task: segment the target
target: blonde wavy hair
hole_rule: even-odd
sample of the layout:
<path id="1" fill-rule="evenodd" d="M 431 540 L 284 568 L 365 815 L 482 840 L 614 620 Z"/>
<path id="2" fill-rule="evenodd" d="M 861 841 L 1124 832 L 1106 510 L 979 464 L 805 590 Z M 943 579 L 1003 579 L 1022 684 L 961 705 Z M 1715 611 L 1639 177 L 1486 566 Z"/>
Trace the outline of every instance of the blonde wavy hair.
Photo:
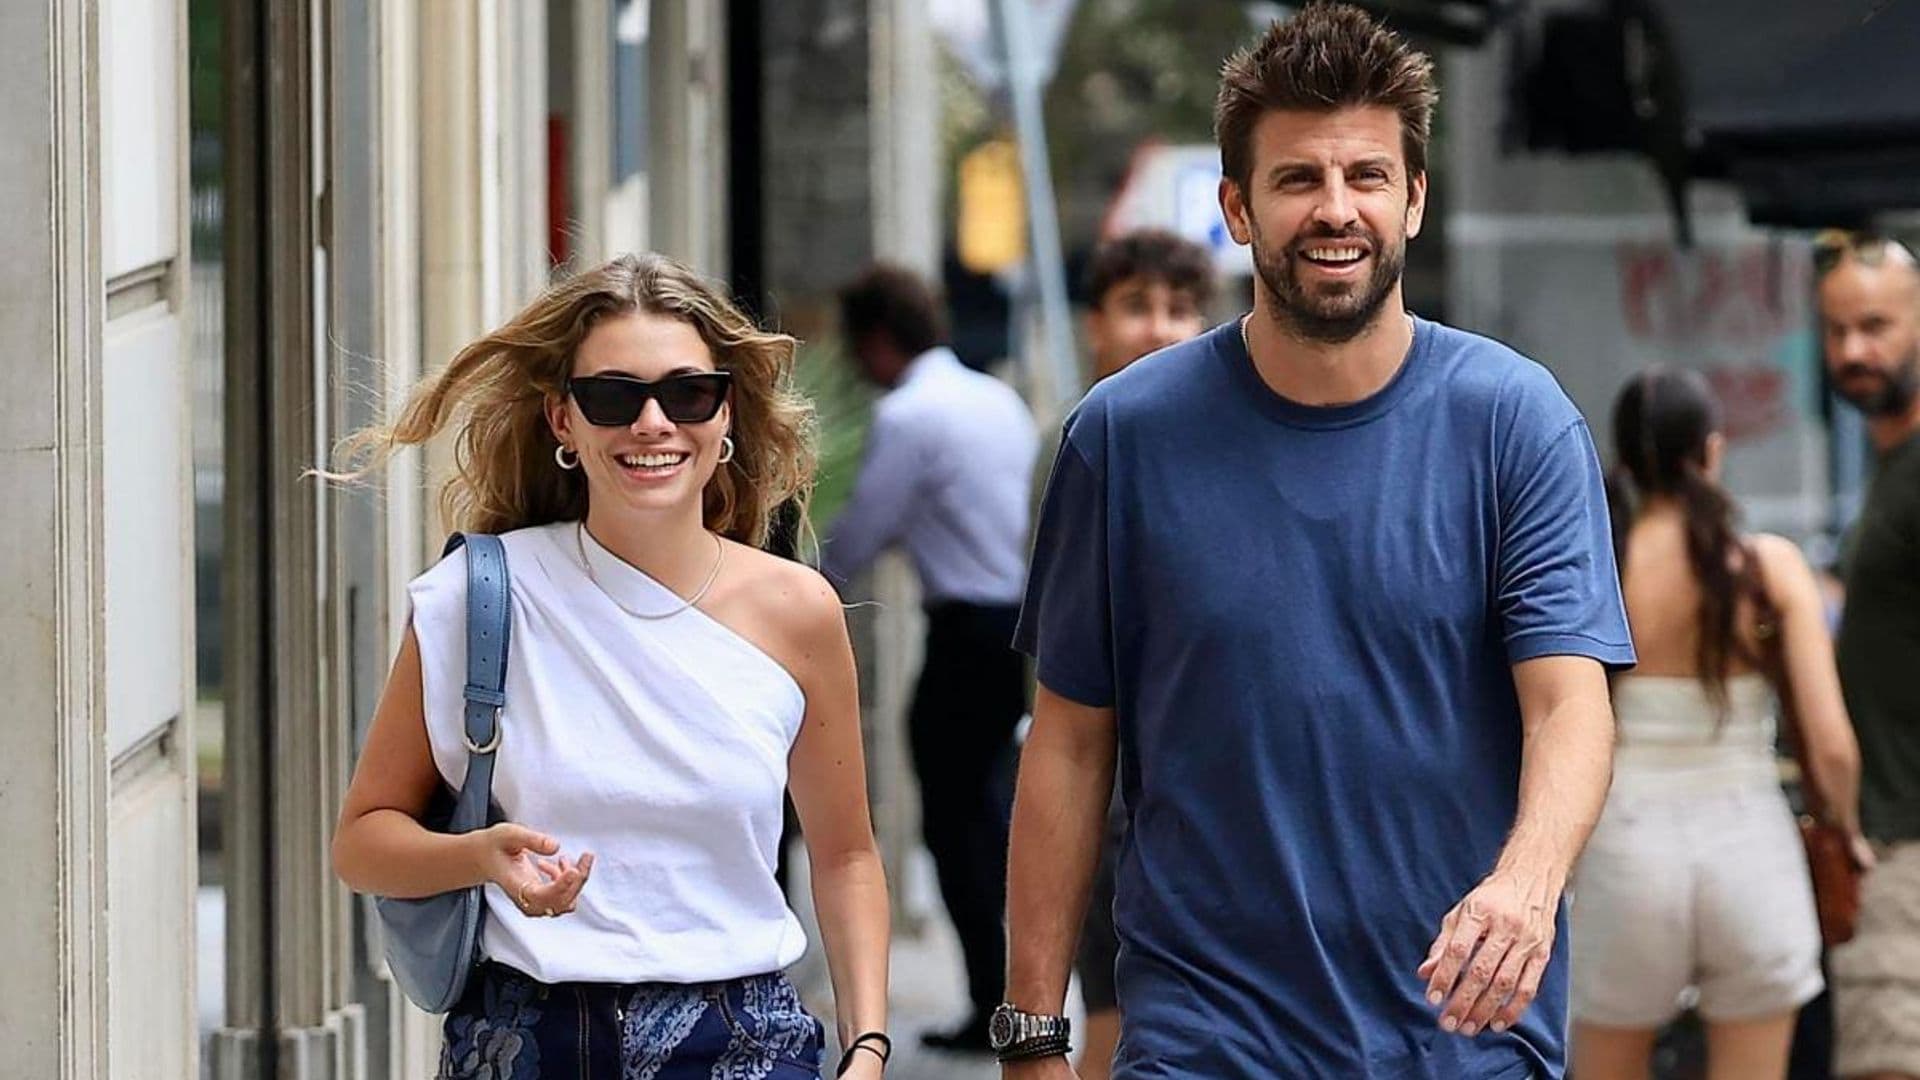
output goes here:
<path id="1" fill-rule="evenodd" d="M 673 318 L 694 327 L 711 351 L 718 369 L 733 373 L 730 404 L 735 456 L 716 470 L 703 493 L 703 522 L 716 533 L 760 548 L 766 545 L 776 508 L 791 501 L 802 523 L 817 461 L 813 407 L 791 385 L 796 339 L 761 329 L 729 300 L 722 288 L 668 257 L 650 253 L 623 256 L 554 284 L 506 324 L 464 347 L 443 369 L 421 381 L 391 424 L 366 427 L 345 439 L 337 450 L 348 471 L 325 474 L 334 479 L 361 478 L 402 446 L 418 445 L 452 429 L 455 471 L 440 489 L 440 511 L 448 528 L 487 534 L 585 517 L 589 497 L 583 473 L 559 469 L 553 460 L 557 443 L 544 412 L 547 400 L 563 396 L 576 351 L 593 327 L 605 317 L 645 313 Z"/>

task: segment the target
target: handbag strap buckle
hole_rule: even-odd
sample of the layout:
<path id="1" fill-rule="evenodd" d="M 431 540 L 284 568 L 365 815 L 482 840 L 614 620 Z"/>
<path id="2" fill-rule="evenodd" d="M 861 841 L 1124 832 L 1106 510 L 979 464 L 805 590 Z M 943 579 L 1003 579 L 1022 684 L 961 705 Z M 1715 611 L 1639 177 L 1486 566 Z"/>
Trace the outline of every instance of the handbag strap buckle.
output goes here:
<path id="1" fill-rule="evenodd" d="M 492 708 L 492 726 L 491 737 L 483 744 L 476 744 L 470 731 L 463 728 L 462 733 L 463 742 L 467 750 L 473 755 L 484 755 L 493 753 L 500 745 L 503 733 L 501 721 L 501 707 L 495 704 Z"/>

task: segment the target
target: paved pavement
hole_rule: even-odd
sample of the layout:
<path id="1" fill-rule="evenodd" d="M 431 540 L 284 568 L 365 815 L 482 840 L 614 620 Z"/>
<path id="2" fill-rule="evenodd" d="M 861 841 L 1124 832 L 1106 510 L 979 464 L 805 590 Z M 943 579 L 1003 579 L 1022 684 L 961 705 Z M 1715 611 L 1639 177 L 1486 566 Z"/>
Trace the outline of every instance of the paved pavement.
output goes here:
<path id="1" fill-rule="evenodd" d="M 909 912 L 904 925 L 895 928 L 890 968 L 889 1025 L 896 1049 L 887 1071 L 888 1080 L 997 1080 L 1001 1072 L 988 1056 L 940 1052 L 921 1047 L 919 1037 L 924 1031 L 948 1029 L 967 1012 L 964 971 L 958 942 L 940 907 L 930 859 L 919 850 L 905 868 L 894 871 L 892 884 Z M 816 947 L 792 972 L 810 1007 L 831 1026 L 832 1009 L 823 958 Z M 793 893 L 800 916 L 813 934 L 804 863 L 796 859 Z M 1067 1011 L 1077 1027 L 1081 1022 L 1077 990 L 1070 994 Z M 830 1076 L 839 1054 L 829 1049 L 826 1074 Z"/>

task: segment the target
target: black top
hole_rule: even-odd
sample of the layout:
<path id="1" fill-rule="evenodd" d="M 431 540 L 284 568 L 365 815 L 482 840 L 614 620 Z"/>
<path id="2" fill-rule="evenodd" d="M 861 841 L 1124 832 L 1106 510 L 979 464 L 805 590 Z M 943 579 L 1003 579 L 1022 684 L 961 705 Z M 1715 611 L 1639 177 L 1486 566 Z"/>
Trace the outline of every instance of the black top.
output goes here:
<path id="1" fill-rule="evenodd" d="M 1920 665 L 1920 436 L 1915 434 L 1883 455 L 1854 531 L 1845 573 L 1846 605 L 1837 646 L 1837 658 L 1847 707 L 1859 739 L 1862 758 L 1861 808 L 1866 835 L 1882 842 L 1920 840 L 1920 680 L 1913 674 Z"/>

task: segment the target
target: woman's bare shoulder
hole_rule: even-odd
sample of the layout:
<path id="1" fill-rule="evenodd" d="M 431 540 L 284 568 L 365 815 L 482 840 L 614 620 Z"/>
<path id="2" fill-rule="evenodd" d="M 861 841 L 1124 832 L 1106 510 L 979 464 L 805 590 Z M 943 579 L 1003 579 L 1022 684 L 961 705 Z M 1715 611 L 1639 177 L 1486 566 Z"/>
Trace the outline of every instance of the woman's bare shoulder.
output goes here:
<path id="1" fill-rule="evenodd" d="M 1799 545 L 1789 538 L 1774 533 L 1752 533 L 1747 538 L 1748 544 L 1764 567 L 1780 566 L 1785 567 L 1807 567 L 1807 560 Z"/>
<path id="2" fill-rule="evenodd" d="M 1787 537 L 1769 533 L 1757 533 L 1747 536 L 1747 543 L 1758 563 L 1768 595 L 1777 604 L 1784 605 L 1804 594 L 1806 585 L 1812 582 L 1812 572 L 1808 560 L 1799 545 Z"/>
<path id="3" fill-rule="evenodd" d="M 817 569 L 746 545 L 731 542 L 727 558 L 738 568 L 726 596 L 727 605 L 750 620 L 765 647 L 792 669 L 809 663 L 825 649 L 845 636 L 845 616 L 838 593 Z"/>

